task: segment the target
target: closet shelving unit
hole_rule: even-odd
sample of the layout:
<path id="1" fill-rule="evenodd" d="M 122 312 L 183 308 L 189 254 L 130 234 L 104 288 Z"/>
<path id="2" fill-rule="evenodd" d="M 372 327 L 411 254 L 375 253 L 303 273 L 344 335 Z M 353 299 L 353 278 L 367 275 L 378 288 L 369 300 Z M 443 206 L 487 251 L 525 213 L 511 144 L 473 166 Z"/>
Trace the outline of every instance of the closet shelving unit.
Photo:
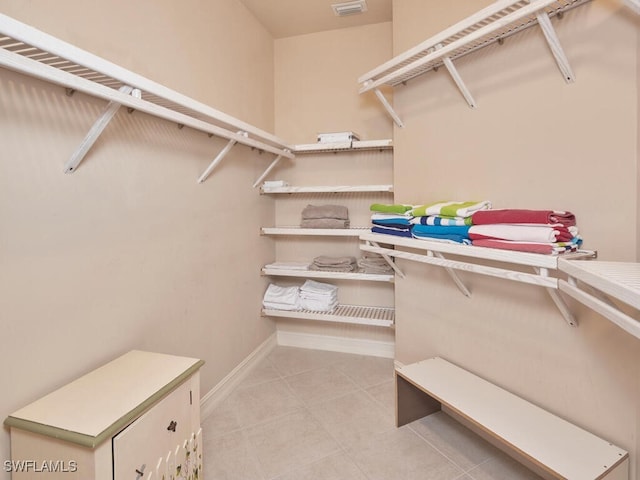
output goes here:
<path id="1" fill-rule="evenodd" d="M 181 128 L 185 126 L 226 139 L 228 143 L 217 155 L 197 181 L 202 183 L 237 143 L 277 155 L 275 159 L 295 157 L 289 146 L 282 140 L 271 134 L 117 65 L 5 15 L 0 14 L 0 67 L 19 72 L 66 88 L 69 95 L 77 91 L 108 101 L 103 113 L 97 120 L 64 167 L 66 173 L 74 172 L 97 139 L 122 106 L 176 123 Z"/>
<path id="2" fill-rule="evenodd" d="M 404 126 L 402 121 L 380 89 L 384 85 L 392 87 L 402 84 L 420 75 L 444 65 L 470 107 L 475 108 L 476 102 L 453 63 L 456 59 L 496 42 L 502 43 L 504 39 L 534 25 L 539 25 L 565 81 L 569 83 L 574 81 L 574 75 L 550 20 L 554 16 L 560 16 L 566 11 L 588 2 L 590 0 L 499 0 L 372 70 L 359 77 L 360 93 L 373 91 L 399 128 Z"/>
<path id="3" fill-rule="evenodd" d="M 263 314 L 268 316 L 365 325 L 371 326 L 392 327 L 395 321 L 395 309 L 390 307 L 340 304 L 332 313 L 298 310 L 294 311 L 263 309 Z M 304 186 L 260 187 L 260 193 L 285 197 L 298 194 L 370 194 L 393 195 L 393 184 L 377 184 L 373 185 L 361 184 L 359 185 L 322 185 Z M 331 280 L 365 282 L 374 282 L 393 283 L 395 278 L 395 274 L 377 274 L 354 272 L 341 272 L 272 268 L 267 265 L 262 268 L 261 274 L 273 277 L 289 277 L 309 279 L 315 279 L 319 281 Z M 376 151 L 391 151 L 394 143 L 389 139 L 382 140 L 359 140 L 331 143 L 297 144 L 292 146 L 292 150 L 296 155 L 296 160 L 301 161 L 305 154 L 346 154 L 371 150 Z M 298 226 L 278 226 L 274 227 L 263 227 L 261 231 L 263 235 L 270 235 L 278 237 L 300 237 L 337 238 L 344 237 L 356 240 L 364 233 L 369 231 L 369 226 L 355 227 L 344 229 L 328 229 L 302 228 Z M 255 185 L 262 181 L 269 172 L 270 168 L 258 180 Z"/>
<path id="4" fill-rule="evenodd" d="M 569 261 L 560 258 L 558 268 L 569 276 L 567 280 L 559 279 L 559 289 L 563 292 L 595 311 L 635 337 L 640 339 L 640 321 L 634 318 L 613 302 L 611 298 L 619 301 L 636 310 L 640 310 L 640 263 L 588 261 Z"/>
<path id="5" fill-rule="evenodd" d="M 471 296 L 471 292 L 457 274 L 457 270 L 466 271 L 542 287 L 546 290 L 564 318 L 570 326 L 578 326 L 577 320 L 558 292 L 560 288 L 559 279 L 550 275 L 550 271 L 559 271 L 561 259 L 575 259 L 595 258 L 597 254 L 593 251 L 583 251 L 557 256 L 488 248 L 419 239 L 408 238 L 368 232 L 360 236 L 360 249 L 391 257 L 443 267 L 464 295 Z M 485 261 L 499 262 L 500 266 L 484 265 Z M 404 276 L 396 264 L 397 275 Z M 456 259 L 446 258 L 445 255 L 454 255 Z M 524 268 L 532 269 L 533 272 L 524 271 Z"/>

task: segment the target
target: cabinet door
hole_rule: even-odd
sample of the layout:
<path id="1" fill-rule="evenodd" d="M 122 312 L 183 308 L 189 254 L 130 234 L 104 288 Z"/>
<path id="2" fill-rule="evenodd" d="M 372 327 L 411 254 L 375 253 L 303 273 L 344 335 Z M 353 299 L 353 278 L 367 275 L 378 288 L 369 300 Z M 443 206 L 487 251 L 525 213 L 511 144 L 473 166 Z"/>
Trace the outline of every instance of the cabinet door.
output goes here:
<path id="1" fill-rule="evenodd" d="M 141 479 L 157 466 L 159 458 L 166 457 L 170 450 L 175 451 L 177 445 L 182 445 L 185 439 L 189 438 L 191 427 L 190 413 L 192 406 L 191 383 L 186 381 L 113 438 L 114 474 L 114 480 L 128 480 Z"/>

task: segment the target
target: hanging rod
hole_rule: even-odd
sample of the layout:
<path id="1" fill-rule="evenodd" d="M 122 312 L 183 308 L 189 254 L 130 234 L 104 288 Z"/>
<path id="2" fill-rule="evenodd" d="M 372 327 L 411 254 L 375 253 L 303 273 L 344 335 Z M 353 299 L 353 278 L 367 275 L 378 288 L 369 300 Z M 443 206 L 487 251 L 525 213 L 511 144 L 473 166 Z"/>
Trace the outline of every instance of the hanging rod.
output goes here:
<path id="1" fill-rule="evenodd" d="M 446 67 L 461 92 L 470 106 L 475 107 L 475 101 L 453 64 L 454 60 L 495 42 L 501 42 L 506 38 L 518 32 L 537 24 L 541 27 L 545 38 L 565 81 L 571 82 L 575 79 L 549 18 L 580 5 L 590 0 L 499 0 L 478 12 L 361 76 L 358 80 L 361 85 L 359 92 L 373 91 L 398 126 L 403 127 L 402 122 L 382 93 L 379 89 L 382 85 L 395 86 L 442 65 Z"/>
<path id="2" fill-rule="evenodd" d="M 0 66 L 27 75 L 62 86 L 73 91 L 78 91 L 164 119 L 255 148 L 290 158 L 294 157 L 286 143 L 273 135 L 166 87 L 7 16 L 0 13 Z M 125 85 L 140 93 L 140 99 L 117 90 Z M 234 133 L 237 131 L 247 132 L 247 136 Z"/>

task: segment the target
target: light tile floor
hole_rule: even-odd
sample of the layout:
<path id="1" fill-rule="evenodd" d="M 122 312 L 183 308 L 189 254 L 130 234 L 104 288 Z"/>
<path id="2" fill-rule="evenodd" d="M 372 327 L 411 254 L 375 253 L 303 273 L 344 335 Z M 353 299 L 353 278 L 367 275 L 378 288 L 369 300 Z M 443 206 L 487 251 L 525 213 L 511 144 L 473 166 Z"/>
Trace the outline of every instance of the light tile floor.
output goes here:
<path id="1" fill-rule="evenodd" d="M 279 346 L 272 351 L 202 424 L 204 439 L 204 472 L 206 480 L 524 480 L 538 480 L 538 477 L 441 412 L 399 428 L 394 425 L 394 401 L 393 360 L 381 358 Z"/>

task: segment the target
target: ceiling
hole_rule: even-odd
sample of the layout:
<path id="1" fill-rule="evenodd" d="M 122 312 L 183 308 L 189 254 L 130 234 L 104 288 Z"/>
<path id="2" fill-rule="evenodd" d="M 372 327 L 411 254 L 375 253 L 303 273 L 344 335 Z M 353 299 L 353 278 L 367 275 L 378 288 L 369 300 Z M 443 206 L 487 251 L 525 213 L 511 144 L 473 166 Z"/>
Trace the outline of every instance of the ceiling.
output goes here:
<path id="1" fill-rule="evenodd" d="M 341 17 L 336 16 L 332 8 L 332 4 L 344 2 L 346 0 L 239 0 L 244 4 L 275 38 L 280 38 L 337 29 L 391 21 L 392 17 L 392 0 L 367 0 L 367 12 Z"/>

